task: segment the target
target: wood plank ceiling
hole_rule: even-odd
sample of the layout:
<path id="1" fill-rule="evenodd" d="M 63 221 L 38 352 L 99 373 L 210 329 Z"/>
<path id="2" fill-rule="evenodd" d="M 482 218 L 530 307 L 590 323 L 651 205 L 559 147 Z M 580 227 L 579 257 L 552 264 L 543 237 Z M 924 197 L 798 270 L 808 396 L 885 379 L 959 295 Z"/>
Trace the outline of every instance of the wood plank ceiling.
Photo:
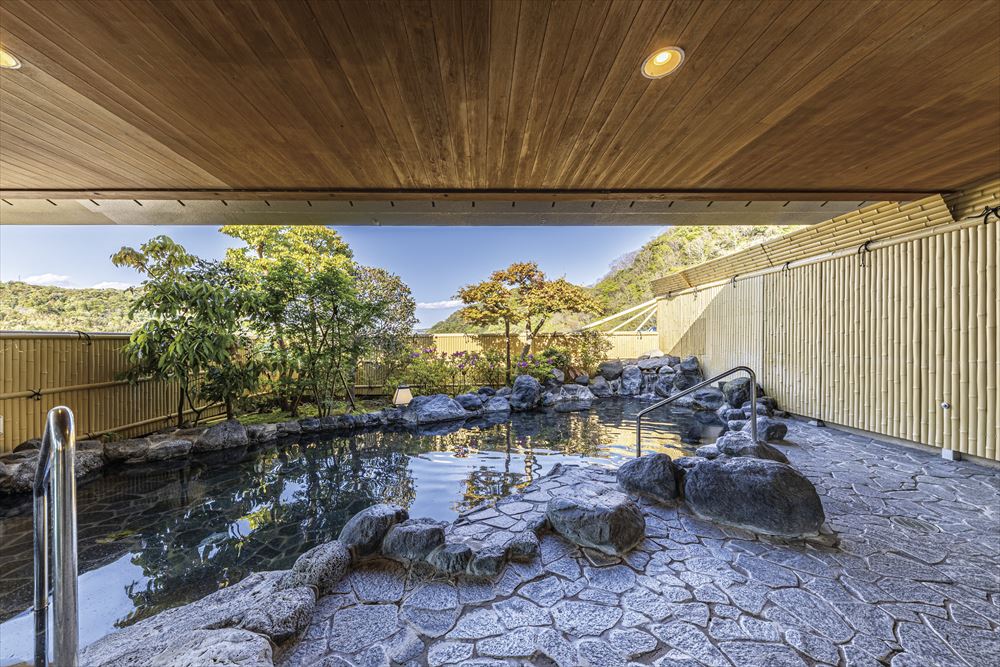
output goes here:
<path id="1" fill-rule="evenodd" d="M 494 193 L 505 198 L 617 196 L 740 199 L 905 199 L 948 190 L 1000 173 L 1000 4 L 994 0 L 819 1 L 813 0 L 490 1 L 486 0 L 277 1 L 5 0 L 0 5 L 0 41 L 24 66 L 0 73 L 0 195 L 14 197 L 262 198 L 393 198 Z M 656 81 L 642 77 L 638 66 L 651 51 L 668 44 L 684 48 L 688 58 L 678 73 Z"/>

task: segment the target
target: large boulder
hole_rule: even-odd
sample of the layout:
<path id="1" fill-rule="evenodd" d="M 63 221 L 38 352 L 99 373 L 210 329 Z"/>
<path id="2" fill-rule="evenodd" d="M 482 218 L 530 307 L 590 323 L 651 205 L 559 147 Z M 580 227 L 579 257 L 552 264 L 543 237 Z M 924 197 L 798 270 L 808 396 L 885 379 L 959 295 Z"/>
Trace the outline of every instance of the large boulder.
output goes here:
<path id="1" fill-rule="evenodd" d="M 618 486 L 628 493 L 643 496 L 662 503 L 672 502 L 678 498 L 679 493 L 676 473 L 671 459 L 668 455 L 661 453 L 654 453 L 630 460 L 623 464 L 617 471 Z"/>
<path id="2" fill-rule="evenodd" d="M 714 412 L 721 407 L 725 399 L 722 391 L 715 387 L 705 387 L 695 391 L 691 394 L 692 400 L 692 407 L 697 410 L 710 411 Z"/>
<path id="3" fill-rule="evenodd" d="M 552 378 L 556 383 L 561 384 L 565 382 L 565 373 L 561 369 L 555 368 L 551 370 Z"/>
<path id="4" fill-rule="evenodd" d="M 175 644 L 170 645 L 154 656 L 149 664 L 161 667 L 192 667 L 196 665 L 224 665 L 228 667 L 273 667 L 272 648 L 266 637 L 248 630 L 232 628 L 195 630 L 185 635 Z"/>
<path id="5" fill-rule="evenodd" d="M 728 404 L 734 408 L 740 408 L 751 398 L 751 381 L 749 377 L 738 377 L 725 382 L 722 386 L 722 391 Z M 757 389 L 757 396 L 761 398 L 764 394 L 763 390 L 758 384 Z"/>
<path id="6" fill-rule="evenodd" d="M 538 407 L 541 401 L 542 391 L 542 387 L 538 380 L 529 375 L 519 375 L 514 382 L 509 399 L 511 409 L 515 411 L 527 411 Z"/>
<path id="7" fill-rule="evenodd" d="M 491 396 L 483 405 L 483 411 L 489 413 L 502 412 L 510 410 L 510 404 L 507 398 L 500 396 Z"/>
<path id="8" fill-rule="evenodd" d="M 438 547 L 428 555 L 426 560 L 433 567 L 444 574 L 456 574 L 464 571 L 473 557 L 472 551 L 469 545 L 462 543 L 446 543 Z"/>
<path id="9" fill-rule="evenodd" d="M 606 487 L 599 487 L 586 483 L 577 483 L 567 495 L 548 500 L 546 515 L 552 528 L 566 539 L 580 546 L 591 548 L 609 555 L 623 555 L 639 544 L 645 537 L 645 522 L 639 507 L 625 494 Z"/>
<path id="10" fill-rule="evenodd" d="M 677 372 L 672 377 L 673 388 L 677 391 L 685 390 L 705 380 L 700 369 L 685 369 L 682 361 L 678 368 Z M 694 357 L 690 357 L 687 359 L 694 359 Z"/>
<path id="11" fill-rule="evenodd" d="M 605 379 L 609 381 L 617 379 L 621 376 L 624 366 L 622 362 L 617 360 L 602 362 L 598 367 L 597 373 Z"/>
<path id="12" fill-rule="evenodd" d="M 637 363 L 638 367 L 642 370 L 656 372 L 661 368 L 670 366 L 670 357 L 658 356 L 644 359 L 640 359 Z"/>
<path id="13" fill-rule="evenodd" d="M 756 419 L 758 440 L 783 440 L 787 434 L 788 429 L 786 424 L 765 416 L 758 416 Z M 748 417 L 746 424 L 741 428 L 745 433 L 750 433 L 751 429 L 751 423 Z"/>
<path id="14" fill-rule="evenodd" d="M 673 375 L 660 375 L 653 386 L 653 390 L 656 395 L 662 398 L 666 398 L 670 396 L 673 391 Z"/>
<path id="15" fill-rule="evenodd" d="M 293 566 L 289 583 L 291 587 L 304 586 L 313 586 L 321 596 L 332 592 L 351 564 L 351 555 L 347 546 L 342 542 L 335 540 L 316 546 L 298 557 Z"/>
<path id="16" fill-rule="evenodd" d="M 581 374 L 574 376 L 574 384 L 585 386 L 589 385 L 590 379 L 589 374 L 585 373 L 581 373 Z"/>
<path id="17" fill-rule="evenodd" d="M 132 464 L 145 462 L 152 447 L 152 442 L 147 438 L 137 438 L 109 442 L 105 444 L 103 454 L 107 461 L 112 463 L 121 462 Z"/>
<path id="18" fill-rule="evenodd" d="M 352 517 L 344 526 L 340 533 L 338 540 L 350 549 L 355 556 L 361 557 L 373 554 L 378 551 L 387 532 L 396 524 L 408 518 L 408 513 L 404 508 L 391 504 L 377 504 L 363 510 Z"/>
<path id="19" fill-rule="evenodd" d="M 382 553 L 387 557 L 406 562 L 423 560 L 436 549 L 445 543 L 444 527 L 446 524 L 427 518 L 406 520 L 391 527 L 385 537 L 382 544 Z"/>
<path id="20" fill-rule="evenodd" d="M 249 441 L 246 426 L 235 420 L 229 420 L 206 429 L 195 441 L 192 450 L 196 452 L 211 451 L 247 445 Z"/>
<path id="21" fill-rule="evenodd" d="M 619 391 L 620 395 L 625 396 L 635 396 L 640 393 L 642 385 L 642 370 L 636 365 L 628 365 L 623 368 L 621 379 L 621 387 Z"/>
<path id="22" fill-rule="evenodd" d="M 146 457 L 146 461 L 159 461 L 185 457 L 189 454 L 193 447 L 193 443 L 189 440 L 176 438 L 160 439 L 151 442 L 151 447 L 147 450 Z"/>
<path id="23" fill-rule="evenodd" d="M 403 422 L 409 425 L 416 425 L 464 419 L 468 417 L 466 410 L 459 402 L 444 394 L 435 394 L 433 395 L 414 397 L 403 412 Z"/>
<path id="24" fill-rule="evenodd" d="M 599 398 L 606 398 L 611 396 L 613 392 L 612 387 L 605 377 L 598 375 L 591 380 L 589 388 L 594 397 Z"/>
<path id="25" fill-rule="evenodd" d="M 799 536 L 817 534 L 825 518 L 823 508 L 815 488 L 809 480 L 789 465 L 769 460 L 745 457 L 725 458 L 706 461 L 688 470 L 685 475 L 684 495 L 690 508 L 702 517 L 759 532 L 782 536 Z"/>
<path id="26" fill-rule="evenodd" d="M 718 438 L 716 445 L 720 453 L 732 457 L 753 457 L 777 461 L 783 463 L 788 463 L 788 460 L 781 451 L 763 442 L 754 442 L 749 432 L 743 431 L 728 431 Z"/>
<path id="27" fill-rule="evenodd" d="M 464 393 L 456 396 L 455 401 L 459 403 L 466 411 L 477 411 L 481 409 L 483 404 L 483 399 L 480 395 L 472 393 Z"/>
<path id="28" fill-rule="evenodd" d="M 270 423 L 268 424 L 259 424 L 247 426 L 248 441 L 255 444 L 273 441 L 278 438 L 277 424 Z"/>

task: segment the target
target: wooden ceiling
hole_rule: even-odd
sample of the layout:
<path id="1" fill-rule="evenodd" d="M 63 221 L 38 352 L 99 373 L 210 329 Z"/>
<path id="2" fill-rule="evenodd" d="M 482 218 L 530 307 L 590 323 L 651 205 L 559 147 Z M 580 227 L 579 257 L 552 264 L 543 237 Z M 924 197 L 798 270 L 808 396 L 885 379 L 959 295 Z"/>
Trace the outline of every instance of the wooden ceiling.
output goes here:
<path id="1" fill-rule="evenodd" d="M 176 199 L 331 199 L 482 198 L 492 192 L 497 199 L 578 198 L 863 200 L 908 199 L 947 190 L 1000 173 L 1000 3 L 993 0 L 844 0 L 460 1 L 187 0 L 3 0 L 0 6 L 0 43 L 25 63 L 21 69 L 0 72 L 0 196 L 29 197 Z M 650 52 L 668 44 L 684 48 L 688 58 L 677 74 L 655 81 L 640 76 L 639 65 Z"/>

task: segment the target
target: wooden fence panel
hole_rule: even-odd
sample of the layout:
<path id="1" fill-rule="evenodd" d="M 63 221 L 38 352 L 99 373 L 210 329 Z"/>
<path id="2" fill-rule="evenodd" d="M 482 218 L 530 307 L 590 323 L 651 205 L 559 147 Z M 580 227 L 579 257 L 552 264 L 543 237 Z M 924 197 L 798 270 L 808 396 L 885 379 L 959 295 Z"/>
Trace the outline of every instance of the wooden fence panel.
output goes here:
<path id="1" fill-rule="evenodd" d="M 742 294 L 727 286 L 717 286 L 659 301 L 658 326 L 664 351 L 675 354 L 697 354 L 704 359 L 706 372 L 715 373 L 738 362 L 731 351 L 745 347 L 744 357 L 758 360 L 763 387 L 791 412 L 859 429 L 999 461 L 1000 421 L 997 386 L 1000 369 L 997 312 L 1000 308 L 1000 279 L 997 268 L 998 224 L 992 221 L 890 245 L 853 256 L 843 256 L 745 280 L 748 292 Z M 740 325 L 762 327 L 763 345 L 755 348 L 754 336 Z M 760 299 L 759 315 L 754 316 L 754 298 Z M 756 282 L 764 287 L 759 293 L 751 286 Z"/>

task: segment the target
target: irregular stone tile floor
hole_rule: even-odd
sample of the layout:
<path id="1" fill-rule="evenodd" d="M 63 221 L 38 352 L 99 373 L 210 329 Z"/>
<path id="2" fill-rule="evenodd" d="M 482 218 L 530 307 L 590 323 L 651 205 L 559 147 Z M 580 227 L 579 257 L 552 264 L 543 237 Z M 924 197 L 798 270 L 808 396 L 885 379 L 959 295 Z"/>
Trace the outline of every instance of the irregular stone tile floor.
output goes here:
<path id="1" fill-rule="evenodd" d="M 643 504 L 648 539 L 622 560 L 583 552 L 554 534 L 542 536 L 540 558 L 528 564 L 510 564 L 497 580 L 455 580 L 381 560 L 368 561 L 345 577 L 336 593 L 320 598 L 305 636 L 276 655 L 275 663 L 287 667 L 410 665 L 511 665 L 676 666 L 891 665 L 895 667 L 996 665 L 1000 651 L 1000 471 L 967 462 L 947 462 L 930 453 L 794 421 L 782 451 L 818 486 L 831 534 L 798 543 L 768 538 L 698 519 L 682 508 Z M 523 495 L 466 516 L 449 528 L 453 537 L 502 542 L 527 526 L 551 495 L 572 492 L 573 483 L 615 484 L 612 470 L 571 468 L 531 485 Z"/>

